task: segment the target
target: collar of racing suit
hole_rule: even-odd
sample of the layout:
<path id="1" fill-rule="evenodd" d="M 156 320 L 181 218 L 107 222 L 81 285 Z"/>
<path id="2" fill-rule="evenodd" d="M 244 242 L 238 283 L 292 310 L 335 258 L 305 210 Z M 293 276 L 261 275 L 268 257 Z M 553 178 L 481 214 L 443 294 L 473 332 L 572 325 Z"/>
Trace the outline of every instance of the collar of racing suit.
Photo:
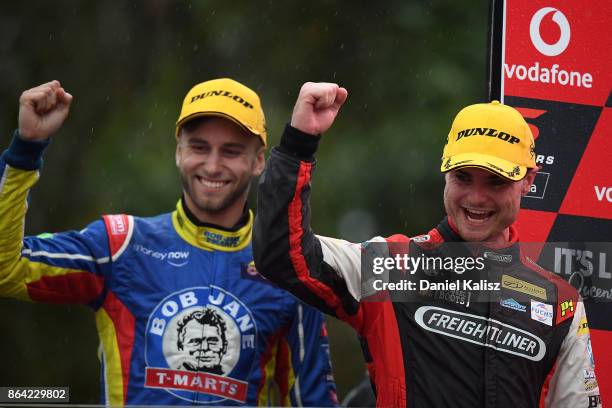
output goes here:
<path id="1" fill-rule="evenodd" d="M 447 243 L 464 243 L 464 245 L 454 245 L 448 248 L 453 252 L 457 252 L 456 255 L 464 255 L 467 251 L 473 256 L 482 256 L 486 262 L 501 266 L 505 265 L 509 266 L 519 261 L 524 254 L 531 253 L 531 250 L 537 250 L 535 245 L 520 243 L 517 230 L 512 224 L 509 228 L 509 239 L 508 244 L 502 247 L 496 246 L 489 246 L 485 244 L 475 243 L 469 243 L 463 240 L 459 235 L 453 222 L 449 217 L 445 217 L 436 228 L 428 233 L 431 235 L 432 233 L 439 234 L 440 241 Z"/>
<path id="2" fill-rule="evenodd" d="M 245 207 L 244 213 L 237 225 L 230 229 L 224 228 L 215 224 L 197 223 L 195 219 L 188 211 L 181 198 L 176 205 L 176 209 L 172 214 L 173 225 L 178 234 L 186 241 L 192 245 L 207 250 L 216 250 L 229 252 L 242 250 L 250 244 L 251 240 L 254 215 L 252 211 Z"/>

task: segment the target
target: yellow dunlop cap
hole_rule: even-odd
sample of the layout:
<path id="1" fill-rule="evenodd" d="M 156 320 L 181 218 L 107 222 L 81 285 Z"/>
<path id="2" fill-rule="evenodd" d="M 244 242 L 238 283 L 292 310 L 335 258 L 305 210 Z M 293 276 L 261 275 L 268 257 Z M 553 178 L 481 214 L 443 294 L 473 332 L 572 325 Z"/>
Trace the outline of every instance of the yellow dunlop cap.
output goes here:
<path id="1" fill-rule="evenodd" d="M 267 145 L 267 135 L 265 119 L 259 96 L 254 91 L 242 84 L 229 78 L 221 78 L 200 83 L 191 88 L 184 99 L 180 114 L 176 124 L 176 137 L 178 138 L 182 126 L 189 120 L 202 116 L 217 116 L 229 119 L 260 138 L 264 145 Z"/>
<path id="2" fill-rule="evenodd" d="M 479 167 L 490 171 L 504 178 L 514 181 L 521 180 L 526 174 L 528 168 L 536 168 L 533 135 L 528 125 L 520 113 L 515 109 L 496 101 L 489 103 L 470 105 L 461 110 L 454 119 L 443 153 L 441 169 L 443 173 L 462 167 Z"/>

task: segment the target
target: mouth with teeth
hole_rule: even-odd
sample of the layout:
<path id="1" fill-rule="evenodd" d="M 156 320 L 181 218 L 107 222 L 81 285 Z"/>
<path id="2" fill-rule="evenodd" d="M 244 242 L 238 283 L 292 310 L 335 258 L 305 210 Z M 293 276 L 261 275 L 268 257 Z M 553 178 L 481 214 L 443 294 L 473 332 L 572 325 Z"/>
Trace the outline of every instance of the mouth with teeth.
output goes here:
<path id="1" fill-rule="evenodd" d="M 469 222 L 476 224 L 482 224 L 486 223 L 495 212 L 490 210 L 485 210 L 470 208 L 462 207 L 465 216 Z"/>
<path id="2" fill-rule="evenodd" d="M 214 189 L 212 190 L 220 189 L 229 184 L 231 182 L 229 181 L 210 180 L 199 176 L 195 176 L 199 183 L 200 183 L 205 187 L 209 189 Z"/>

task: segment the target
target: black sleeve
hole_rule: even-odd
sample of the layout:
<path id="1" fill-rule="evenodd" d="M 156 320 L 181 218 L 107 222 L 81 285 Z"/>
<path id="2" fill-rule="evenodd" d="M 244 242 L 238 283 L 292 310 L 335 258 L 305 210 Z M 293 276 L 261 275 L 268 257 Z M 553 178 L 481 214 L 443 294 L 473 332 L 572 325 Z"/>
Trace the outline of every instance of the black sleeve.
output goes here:
<path id="1" fill-rule="evenodd" d="M 260 179 L 258 193 L 258 213 L 255 221 L 253 237 L 253 246 L 255 262 L 260 273 L 292 293 L 305 302 L 328 314 L 344 319 L 357 313 L 359 306 L 357 301 L 351 294 L 343 277 L 347 270 L 355 270 L 354 261 L 350 268 L 337 267 L 344 265 L 341 260 L 344 256 L 340 240 L 334 249 L 335 257 L 334 262 L 326 262 L 320 240 L 313 232 L 310 226 L 311 212 L 309 201 L 312 175 L 315 167 L 314 154 L 318 144 L 319 137 L 305 134 L 288 125 L 282 137 L 280 146 L 272 149 L 264 173 Z M 326 239 L 326 245 L 336 245 L 334 239 Z M 351 249 L 346 255 L 355 258 L 355 250 Z"/>

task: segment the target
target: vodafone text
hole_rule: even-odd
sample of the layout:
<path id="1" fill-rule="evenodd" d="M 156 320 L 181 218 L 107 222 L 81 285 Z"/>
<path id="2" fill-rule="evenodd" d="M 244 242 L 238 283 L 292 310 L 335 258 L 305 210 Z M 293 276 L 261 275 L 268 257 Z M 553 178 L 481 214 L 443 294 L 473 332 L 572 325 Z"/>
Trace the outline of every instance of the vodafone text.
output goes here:
<path id="1" fill-rule="evenodd" d="M 564 86 L 571 86 L 588 88 L 592 88 L 593 84 L 593 76 L 589 73 L 583 73 L 576 71 L 568 71 L 560 68 L 559 64 L 554 64 L 550 67 L 540 66 L 539 62 L 535 62 L 532 66 L 528 67 L 520 64 L 504 64 L 505 74 L 510 79 L 515 78 L 521 81 L 528 80 L 532 82 L 536 82 L 548 84 L 558 84 Z"/>

